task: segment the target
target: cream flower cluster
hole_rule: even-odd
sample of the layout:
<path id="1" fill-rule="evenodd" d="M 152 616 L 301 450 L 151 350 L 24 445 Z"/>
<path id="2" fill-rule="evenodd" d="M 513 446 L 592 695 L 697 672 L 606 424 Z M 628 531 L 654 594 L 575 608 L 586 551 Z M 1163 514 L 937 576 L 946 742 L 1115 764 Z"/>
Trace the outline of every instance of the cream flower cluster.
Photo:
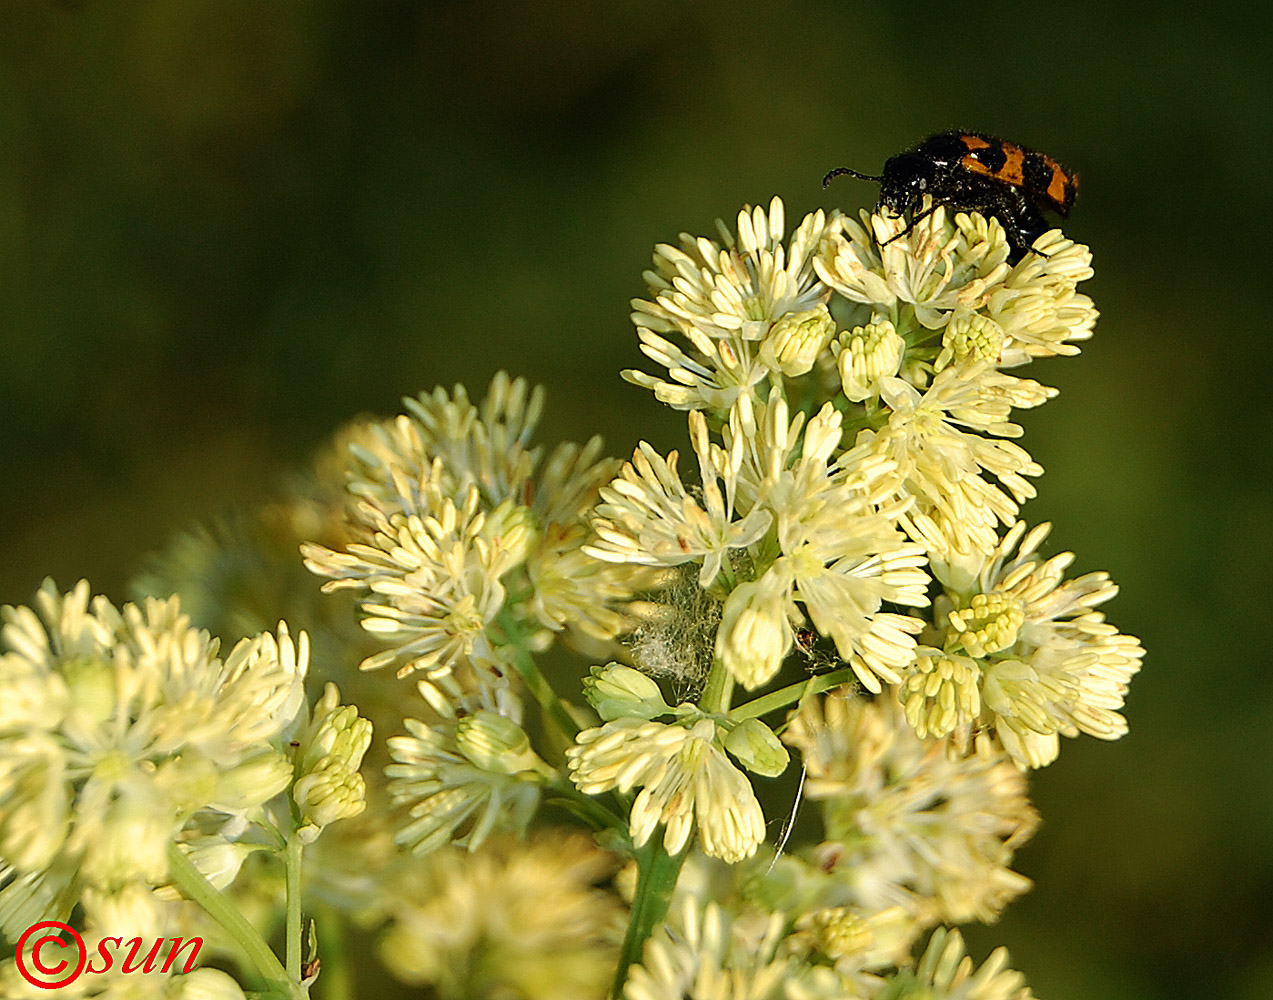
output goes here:
<path id="1" fill-rule="evenodd" d="M 404 983 L 431 986 L 435 996 L 455 998 L 513 996 L 534 1000 L 603 997 L 612 980 L 624 916 L 619 899 L 599 887 L 613 872 L 614 858 L 581 833 L 549 827 L 526 838 L 496 837 L 475 853 L 446 848 L 421 860 L 396 883 L 384 889 L 390 921 L 377 949 L 388 968 Z"/>
<path id="2" fill-rule="evenodd" d="M 1045 523 L 1027 532 L 1025 523 L 1017 522 L 991 554 L 954 562 L 934 560 L 934 573 L 944 592 L 935 605 L 934 626 L 900 692 L 908 720 L 920 735 L 954 735 L 966 743 L 975 732 L 993 732 L 1012 757 L 1025 767 L 1042 767 L 1059 755 L 1059 735 L 1076 736 L 1081 732 L 1110 741 L 1127 733 L 1127 722 L 1120 712 L 1131 679 L 1139 670 L 1144 650 L 1137 639 L 1119 633 L 1096 608 L 1116 595 L 1118 589 L 1102 571 L 1066 581 L 1065 571 L 1075 558 L 1070 552 L 1043 559 L 1037 552 L 1052 527 Z"/>
<path id="3" fill-rule="evenodd" d="M 1034 1000 L 1020 972 L 1007 968 L 1008 953 L 1000 947 L 977 969 L 966 953 L 960 932 L 940 927 L 933 933 L 915 969 L 853 975 L 826 961 L 816 961 L 801 950 L 816 922 L 804 922 L 804 928 L 785 936 L 783 914 L 754 911 L 735 915 L 716 902 L 699 903 L 686 898 L 669 923 L 650 939 L 643 963 L 633 969 L 622 996 L 627 1000 L 808 1000 Z M 885 928 L 860 921 L 842 921 L 824 913 L 820 938 L 833 950 L 863 950 L 875 938 L 888 937 Z"/>
<path id="4" fill-rule="evenodd" d="M 555 632 L 571 632 L 590 639 L 611 639 L 626 627 L 625 604 L 644 578 L 640 571 L 598 563 L 580 551 L 593 535 L 587 519 L 600 485 L 612 477 L 617 464 L 600 457 L 601 441 L 560 445 L 547 456 L 530 442 L 543 407 L 543 391 L 499 373 L 481 404 L 473 404 L 461 386 L 452 393 L 439 389 L 405 401 L 409 412 L 390 421 L 368 423 L 351 437 L 349 483 L 354 539 L 341 552 L 310 542 L 302 547 L 308 568 L 329 580 L 324 589 L 353 588 L 363 597 L 364 628 L 390 642 L 389 648 L 363 661 L 364 670 L 395 664 L 402 676 L 419 670 L 434 681 L 459 668 L 475 670 L 483 683 L 499 686 L 500 667 L 490 630 L 505 607 L 537 635 L 535 645 L 545 647 Z"/>
<path id="5" fill-rule="evenodd" d="M 1047 526 L 1027 532 L 1018 515 L 1043 470 L 1020 444 L 1013 411 L 1038 407 L 1057 393 L 1014 371 L 1038 358 L 1073 355 L 1092 333 L 1097 311 L 1076 286 L 1092 275 L 1089 250 L 1052 231 L 1015 265 L 999 222 L 926 205 L 913 222 L 885 215 L 810 214 L 787 238 L 781 201 L 746 209 L 719 240 L 682 236 L 679 246 L 657 247 L 647 298 L 633 303 L 641 350 L 667 374 L 623 373 L 687 416 L 692 470 L 643 442 L 600 493 L 586 553 L 605 563 L 658 569 L 664 589 L 650 595 L 660 611 L 631 644 L 631 666 L 596 667 L 584 690 L 603 724 L 583 730 L 567 753 L 571 779 L 588 796 L 636 794 L 628 813 L 628 835 L 640 847 L 661 829 L 667 854 L 691 853 L 671 927 L 654 935 L 626 983 L 629 1000 L 695 997 L 1027 999 L 1031 994 L 1000 952 L 976 970 L 944 923 L 991 921 L 1031 884 L 1010 865 L 1039 822 L 1027 796 L 1025 772 L 1055 759 L 1061 735 L 1115 738 L 1127 729 L 1120 709 L 1144 650 L 1095 610 L 1117 592 L 1103 572 L 1065 580 L 1072 555 L 1038 556 Z M 765 816 L 753 780 L 779 774 L 788 762 L 759 716 L 800 700 L 782 738 L 803 760 L 805 798 L 818 805 L 823 841 L 764 861 Z M 836 678 L 770 689 L 793 652 Z M 671 708 L 654 681 L 684 663 L 675 688 L 697 699 Z M 704 856 L 737 866 L 732 894 L 693 860 Z M 671 636 L 702 645 L 679 659 L 662 648 Z M 918 966 L 909 956 L 921 934 L 935 928 Z M 761 692 L 753 704 L 736 702 L 736 689 Z"/>
<path id="6" fill-rule="evenodd" d="M 901 707 L 891 700 L 866 701 L 841 691 L 807 702 L 793 720 L 783 739 L 800 750 L 808 772 L 806 796 L 820 805 L 827 838 L 816 850 L 817 871 L 833 875 L 838 899 L 872 915 L 900 906 L 917 931 L 938 922 L 993 921 L 1011 900 L 1029 889 L 1030 881 L 1009 868 L 1016 848 L 1030 839 L 1038 824 L 1037 814 L 1028 801 L 1025 777 L 1005 756 L 984 752 L 965 756 L 953 753 L 948 740 L 922 740 L 903 722 Z"/>
<path id="7" fill-rule="evenodd" d="M 676 470 L 676 453 L 664 460 L 644 444 L 602 495 L 595 527 L 600 540 L 585 550 L 601 560 L 671 567 L 701 561 L 700 586 L 728 588 L 715 653 L 748 689 L 764 684 L 776 674 L 793 643 L 792 622 L 803 620 L 800 605 L 869 689 L 900 680 L 898 670 L 913 661 L 919 619 L 883 610 L 885 602 L 915 607 L 928 605 L 924 551 L 905 538 L 897 523 L 908 503 L 881 496 L 880 480 L 888 477 L 893 466 L 886 460 L 841 461 L 842 416 L 828 403 L 805 425 L 803 414 L 792 415 L 776 387 L 762 405 L 743 395 L 731 405 L 720 445 L 711 441 L 702 411 L 689 413 L 691 437 L 702 476 L 701 501 L 684 486 Z"/>
<path id="8" fill-rule="evenodd" d="M 91 598 L 86 581 L 64 595 L 48 582 L 37 595 L 35 607 L 5 607 L 0 658 L 0 852 L 7 883 L 0 891 L 0 929 L 13 940 L 36 919 L 65 916 L 78 901 L 91 918 L 126 915 L 143 928 L 156 922 L 153 888 L 168 881 L 167 847 L 187 830 L 204 833 L 192 858 L 214 861 L 244 832 L 247 818 L 292 781 L 294 767 L 280 746 L 282 735 L 302 706 L 309 645 L 303 632 L 293 640 L 286 626 L 239 643 L 222 659 L 215 639 L 191 625 L 175 598 L 116 608 L 103 597 Z M 216 877 L 221 885 L 233 878 L 243 854 Z"/>
<path id="9" fill-rule="evenodd" d="M 1092 274 L 1088 249 L 1050 231 L 1014 266 L 999 222 L 934 208 L 910 227 L 896 217 L 812 213 L 787 241 L 783 205 L 776 198 L 767 210 L 746 208 L 739 215 L 736 237 L 722 227 L 722 242 L 684 236 L 679 247 L 659 246 L 648 279 L 651 299 L 635 301 L 633 314 L 644 353 L 668 367 L 668 378 L 625 372 L 668 404 L 687 411 L 698 476 L 683 479 L 675 451 L 665 458 L 644 442 L 600 496 L 590 554 L 605 562 L 697 570 L 698 584 L 718 601 L 719 621 L 713 656 L 747 689 L 774 678 L 801 633 L 807 646 L 824 638 L 867 690 L 901 699 L 908 724 L 923 738 L 953 735 L 964 749 L 981 735 L 1030 768 L 1055 759 L 1060 734 L 1115 738 L 1126 730 L 1119 708 L 1144 651 L 1092 609 L 1116 593 L 1104 574 L 1064 583 L 1059 574 L 1071 557 L 1003 564 L 1023 532 L 1017 515 L 1042 469 L 1019 444 L 1012 410 L 1038 407 L 1056 392 L 1012 371 L 1037 358 L 1072 355 L 1092 333 L 1097 311 L 1076 286 Z"/>
<path id="10" fill-rule="evenodd" d="M 670 381 L 631 370 L 623 374 L 629 381 L 652 389 L 659 400 L 678 409 L 727 410 L 739 397 L 752 394 L 771 377 L 771 369 L 785 369 L 791 375 L 805 374 L 828 341 L 833 326 L 826 308 L 831 289 L 814 272 L 814 261 L 831 229 L 831 221 L 820 211 L 807 217 L 789 242 L 785 242 L 785 209 L 776 197 L 767 211 L 759 207 L 740 211 L 736 237 L 721 226 L 723 243 L 683 235 L 681 248 L 661 244 L 655 251 L 654 268 L 644 274 L 653 296 L 651 301 L 634 301 L 634 317 L 643 353 L 668 369 Z M 692 353 L 687 353 L 661 334 L 676 334 L 688 341 Z"/>
<path id="11" fill-rule="evenodd" d="M 854 405 L 856 443 L 891 461 L 892 492 L 914 502 L 905 527 L 931 553 L 990 551 L 997 542 L 996 525 L 1009 525 L 1034 489 L 1029 480 L 1043 471 L 1012 439 L 1021 433 L 1009 410 L 1037 406 L 1055 394 L 1044 385 L 1003 372 L 1039 357 L 1077 353 L 1075 342 L 1090 338 L 1097 313 L 1076 284 L 1092 275 L 1088 249 L 1051 232 L 1018 265 L 1007 265 L 1009 246 L 998 222 L 961 214 L 951 219 L 940 205 L 905 233 L 903 219 L 864 215 L 862 224 L 840 214 L 812 213 L 785 243 L 783 203 L 775 198 L 768 210 L 746 209 L 739 215 L 737 239 L 726 232 L 723 244 L 683 236 L 682 247 L 659 246 L 648 278 L 652 299 L 635 301 L 633 316 L 644 353 L 668 369 L 667 379 L 632 370 L 624 375 L 673 407 L 724 416 L 741 397 L 761 404 L 774 386 L 783 388 L 789 398 L 839 398 Z M 685 349 L 666 339 L 669 333 L 685 339 Z"/>
<path id="12" fill-rule="evenodd" d="M 1066 578 L 1074 556 L 1041 554 L 1050 526 L 1028 529 L 1020 516 L 1040 474 L 1014 417 L 1057 394 L 1018 370 L 1037 359 L 1074 355 L 1092 333 L 1097 311 L 1077 286 L 1092 275 L 1088 248 L 1048 232 L 1015 265 L 999 222 L 928 205 L 913 218 L 814 211 L 789 232 L 781 200 L 764 207 L 744 207 L 734 228 L 656 248 L 647 298 L 632 303 L 641 351 L 663 371 L 623 373 L 687 419 L 685 456 L 640 443 L 627 463 L 603 458 L 599 439 L 547 449 L 534 443 L 545 394 L 500 372 L 480 400 L 461 387 L 421 393 L 393 420 L 361 420 L 343 433 L 311 491 L 279 512 L 309 571 L 358 602 L 363 635 L 347 603 L 313 634 L 336 663 L 411 675 L 420 703 L 391 678 L 345 705 L 333 683 L 309 706 L 303 695 L 310 640 L 284 626 L 242 641 L 226 655 L 168 599 L 116 608 L 81 585 L 65 595 L 46 584 L 32 608 L 6 608 L 0 643 L 0 931 L 12 939 L 34 921 L 80 909 L 88 929 L 177 926 L 182 892 L 246 943 L 191 866 L 219 890 L 273 856 L 284 882 L 238 879 L 235 896 L 251 911 L 281 917 L 276 896 L 287 896 L 289 995 L 303 997 L 316 965 L 298 959 L 302 885 L 367 926 L 382 920 L 381 954 L 396 977 L 446 996 L 600 996 L 607 990 L 633 1000 L 1031 1000 L 1001 949 L 976 968 L 950 924 L 993 920 L 1031 884 L 1011 866 L 1039 821 L 1026 793 L 1027 772 L 1057 758 L 1061 736 L 1121 737 L 1123 700 L 1145 652 L 1099 610 L 1118 590 L 1104 572 Z M 597 658 L 573 699 L 540 660 L 559 637 Z M 204 970 L 185 981 L 150 980 L 137 996 L 243 996 L 223 974 Z M 215 589 L 216 544 L 195 544 L 181 565 L 203 595 Z M 814 844 L 786 834 L 809 824 L 766 812 L 767 798 L 798 799 L 822 824 Z M 545 808 L 596 833 L 536 830 Z M 281 975 L 262 940 L 253 959 L 270 981 Z M 392 734 L 373 748 L 369 708 Z M 798 770 L 791 785 L 766 796 L 765 781 Z M 261 610 L 229 602 L 226 611 L 249 621 Z M 343 837 L 321 837 L 329 825 L 351 818 Z M 244 549 L 271 533 L 262 518 Z M 369 782 L 362 762 L 382 755 Z"/>
<path id="13" fill-rule="evenodd" d="M 552 771 L 531 748 L 529 739 L 516 721 L 520 711 L 503 702 L 503 712 L 496 710 L 482 691 L 481 703 L 471 698 L 445 710 L 431 725 L 417 719 L 404 720 L 409 734 L 391 737 L 387 743 L 393 762 L 385 768 L 393 801 L 408 807 L 408 818 L 395 835 L 395 841 L 417 854 L 428 854 L 452 842 L 476 851 L 494 831 L 524 832 L 538 810 L 542 784 Z"/>

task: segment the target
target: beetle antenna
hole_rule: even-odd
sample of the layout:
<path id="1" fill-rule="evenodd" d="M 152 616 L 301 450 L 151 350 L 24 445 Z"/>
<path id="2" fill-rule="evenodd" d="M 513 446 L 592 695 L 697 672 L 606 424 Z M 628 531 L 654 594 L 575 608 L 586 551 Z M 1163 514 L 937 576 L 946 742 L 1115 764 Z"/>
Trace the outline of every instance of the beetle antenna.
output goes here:
<path id="1" fill-rule="evenodd" d="M 823 177 L 823 188 L 828 187 L 831 180 L 838 176 L 845 175 L 849 175 L 864 180 L 876 182 L 882 182 L 883 178 L 879 176 L 868 175 L 847 167 L 840 167 L 830 171 Z"/>

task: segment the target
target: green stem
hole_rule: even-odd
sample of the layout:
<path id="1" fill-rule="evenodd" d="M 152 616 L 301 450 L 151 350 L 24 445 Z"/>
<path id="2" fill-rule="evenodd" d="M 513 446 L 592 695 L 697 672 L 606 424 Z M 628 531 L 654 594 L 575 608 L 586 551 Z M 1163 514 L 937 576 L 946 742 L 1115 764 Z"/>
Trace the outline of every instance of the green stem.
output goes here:
<path id="1" fill-rule="evenodd" d="M 698 703 L 700 709 L 709 714 L 722 714 L 728 711 L 734 685 L 734 678 L 719 659 L 714 659 L 706 682 Z"/>
<path id="2" fill-rule="evenodd" d="M 525 636 L 508 611 L 504 610 L 499 615 L 497 621 L 507 640 L 506 648 L 512 653 L 512 665 L 540 707 L 544 715 L 545 725 L 555 730 L 556 744 L 563 746 L 573 743 L 579 729 L 561 700 L 541 672 L 527 651 Z"/>
<path id="3" fill-rule="evenodd" d="M 298 983 L 301 978 L 301 895 L 301 866 L 303 846 L 294 828 L 288 837 L 285 859 L 286 887 L 286 967 L 289 978 Z M 308 996 L 308 988 L 302 987 L 304 996 Z"/>
<path id="4" fill-rule="evenodd" d="M 188 898 L 200 906 L 226 930 L 256 967 L 271 991 L 294 1000 L 306 1000 L 307 994 L 296 979 L 292 979 L 259 933 L 229 900 L 213 887 L 175 843 L 169 843 L 167 850 L 169 874 L 177 888 Z"/>
<path id="5" fill-rule="evenodd" d="M 817 676 L 776 690 L 735 708 L 729 713 L 730 719 L 736 721 L 759 717 L 777 709 L 799 702 L 803 698 L 837 687 L 850 680 L 855 676 L 851 668 L 845 668 Z"/>
<path id="6" fill-rule="evenodd" d="M 580 792 L 569 780 L 559 776 L 549 781 L 548 785 L 563 801 L 563 806 L 570 809 L 599 829 L 612 829 L 622 831 L 627 829 L 628 823 L 622 816 L 593 797 Z"/>
<path id="7" fill-rule="evenodd" d="M 660 837 L 656 835 L 635 853 L 640 874 L 611 994 L 614 999 L 621 995 L 629 967 L 639 962 L 645 943 L 656 925 L 665 919 L 678 876 L 688 850 L 684 848 L 678 855 L 668 856 Z"/>

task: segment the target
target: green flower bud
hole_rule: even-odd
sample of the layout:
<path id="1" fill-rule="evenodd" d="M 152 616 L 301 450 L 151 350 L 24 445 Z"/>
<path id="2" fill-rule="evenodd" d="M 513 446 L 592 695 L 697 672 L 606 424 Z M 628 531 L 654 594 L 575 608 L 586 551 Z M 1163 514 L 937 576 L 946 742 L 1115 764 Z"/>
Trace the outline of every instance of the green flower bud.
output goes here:
<path id="1" fill-rule="evenodd" d="M 467 759 L 483 770 L 500 774 L 510 775 L 525 771 L 538 771 L 548 769 L 531 748 L 527 735 L 514 721 L 485 709 L 458 721 L 456 732 L 457 746 Z"/>
<path id="2" fill-rule="evenodd" d="M 636 669 L 613 662 L 603 666 L 592 666 L 590 676 L 583 680 L 585 697 L 604 721 L 609 721 L 623 717 L 632 717 L 649 720 L 668 713 L 672 710 L 666 703 L 656 682 Z"/>
<path id="3" fill-rule="evenodd" d="M 942 349 L 935 362 L 934 369 L 939 372 L 952 363 L 970 359 L 974 361 L 983 360 L 998 364 L 1003 349 L 1005 334 L 1001 326 L 989 317 L 975 313 L 956 314 L 947 325 L 943 334 Z"/>
<path id="4" fill-rule="evenodd" d="M 789 754 L 769 727 L 759 720 L 754 718 L 745 720 L 733 728 L 724 739 L 724 746 L 747 770 L 764 777 L 775 777 L 785 770 L 789 762 Z"/>

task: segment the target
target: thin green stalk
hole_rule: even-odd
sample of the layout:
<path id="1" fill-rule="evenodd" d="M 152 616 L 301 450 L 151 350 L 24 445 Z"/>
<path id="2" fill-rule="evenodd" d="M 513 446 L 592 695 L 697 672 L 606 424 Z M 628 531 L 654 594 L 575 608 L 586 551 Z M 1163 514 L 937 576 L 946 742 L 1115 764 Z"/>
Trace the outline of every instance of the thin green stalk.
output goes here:
<path id="1" fill-rule="evenodd" d="M 712 714 L 720 714 L 728 711 L 734 684 L 733 676 L 718 659 L 714 659 L 698 705 L 705 712 Z"/>
<path id="2" fill-rule="evenodd" d="M 837 687 L 850 680 L 855 676 L 851 668 L 846 667 L 783 687 L 737 707 L 728 713 L 732 721 L 741 721 L 751 718 L 757 718 L 777 709 L 797 703 L 803 698 Z"/>
<path id="3" fill-rule="evenodd" d="M 528 651 L 524 633 L 506 609 L 499 614 L 497 621 L 508 643 L 506 648 L 512 653 L 512 665 L 542 710 L 546 726 L 556 730 L 558 746 L 572 743 L 579 730 L 563 702 L 540 671 Z"/>
<path id="4" fill-rule="evenodd" d="M 294 828 L 288 838 L 285 860 L 287 910 L 286 915 L 286 967 L 289 978 L 298 983 L 301 979 L 301 948 L 302 944 L 301 927 L 301 866 L 303 846 Z M 301 986 L 303 996 L 308 996 L 308 988 Z"/>
<path id="5" fill-rule="evenodd" d="M 227 931 L 255 966 L 271 991 L 294 1000 L 306 1000 L 307 992 L 300 985 L 298 980 L 291 977 L 260 934 L 229 900 L 213 887 L 175 843 L 169 843 L 167 851 L 170 876 L 177 887 L 186 897 L 199 905 Z"/>
<path id="6" fill-rule="evenodd" d="M 613 999 L 621 995 L 629 967 L 640 961 L 644 946 L 655 926 L 664 921 L 679 874 L 688 850 L 684 849 L 675 856 L 668 856 L 660 836 L 652 836 L 647 843 L 636 851 L 639 875 L 637 887 L 611 993 Z"/>
<path id="7" fill-rule="evenodd" d="M 563 801 L 563 805 L 600 829 L 627 830 L 627 820 L 594 797 L 581 793 L 573 783 L 560 775 L 549 781 L 549 786 Z"/>

